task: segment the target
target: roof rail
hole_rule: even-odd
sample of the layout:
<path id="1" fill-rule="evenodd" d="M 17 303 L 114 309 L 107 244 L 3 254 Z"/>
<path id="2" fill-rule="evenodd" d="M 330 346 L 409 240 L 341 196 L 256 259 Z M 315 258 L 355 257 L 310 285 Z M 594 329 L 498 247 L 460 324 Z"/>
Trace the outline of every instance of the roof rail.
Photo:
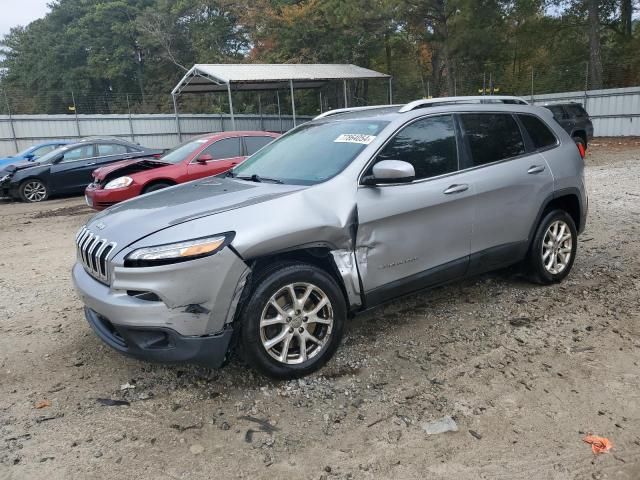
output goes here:
<path id="1" fill-rule="evenodd" d="M 313 120 L 321 119 L 330 116 L 345 113 L 378 109 L 394 107 L 398 107 L 400 105 L 377 105 L 375 106 L 352 107 L 330 110 L 322 113 L 314 118 Z"/>
<path id="2" fill-rule="evenodd" d="M 471 103 L 486 104 L 502 103 L 503 104 L 511 104 L 528 105 L 529 103 L 522 98 L 513 96 L 503 96 L 487 95 L 485 96 L 467 96 L 445 97 L 417 100 L 409 103 L 401 107 L 399 111 L 401 113 L 405 113 L 420 108 L 431 107 L 452 104 L 467 104 Z"/>

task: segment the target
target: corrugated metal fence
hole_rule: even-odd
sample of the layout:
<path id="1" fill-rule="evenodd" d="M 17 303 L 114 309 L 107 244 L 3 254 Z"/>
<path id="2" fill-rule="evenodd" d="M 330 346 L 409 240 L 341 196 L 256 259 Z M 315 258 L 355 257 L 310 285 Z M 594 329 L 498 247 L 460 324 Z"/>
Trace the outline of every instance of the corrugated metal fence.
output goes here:
<path id="1" fill-rule="evenodd" d="M 0 115 L 0 156 L 13 154 L 28 147 L 33 144 L 49 140 L 68 139 L 90 136 L 113 136 L 122 138 L 154 148 L 170 148 L 179 143 L 179 138 L 175 116 L 167 114 L 135 114 L 131 115 L 42 115 Z M 183 141 L 196 135 L 212 132 L 231 130 L 231 118 L 227 115 L 197 114 L 180 114 L 180 129 Z M 279 132 L 288 130 L 293 127 L 293 120 L 291 116 L 263 115 L 235 115 L 236 130 L 263 130 Z M 312 117 L 297 117 L 298 124 L 307 121 Z"/>
<path id="2" fill-rule="evenodd" d="M 0 156 L 14 153 L 36 143 L 52 139 L 72 139 L 85 136 L 104 135 L 122 137 L 150 147 L 171 148 L 179 142 L 175 115 L 165 114 L 134 114 L 130 115 L 20 115 L 13 116 L 0 115 Z M 581 103 L 593 119 L 596 136 L 640 136 L 640 87 L 556 93 L 524 97 L 537 104 L 552 102 L 572 101 Z M 180 129 L 183 139 L 200 134 L 231 129 L 231 118 L 227 115 L 197 114 L 180 114 Z M 288 116 L 262 115 L 236 115 L 236 129 L 241 130 L 252 130 L 285 131 L 293 127 L 293 119 Z M 311 117 L 298 117 L 299 123 L 306 121 Z"/>
<path id="3" fill-rule="evenodd" d="M 593 122 L 595 136 L 640 136 L 640 87 L 568 92 L 552 94 L 533 95 L 533 102 L 539 105 L 549 102 L 565 102 L 569 101 L 582 104 L 585 109 L 589 114 Z M 525 98 L 531 101 L 530 96 Z"/>

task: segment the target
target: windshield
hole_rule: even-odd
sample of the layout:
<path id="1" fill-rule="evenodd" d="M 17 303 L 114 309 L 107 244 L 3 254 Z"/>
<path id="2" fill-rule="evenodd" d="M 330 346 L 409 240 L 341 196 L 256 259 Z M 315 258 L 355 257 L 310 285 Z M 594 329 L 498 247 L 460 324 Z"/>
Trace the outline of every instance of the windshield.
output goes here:
<path id="1" fill-rule="evenodd" d="M 389 122 L 352 120 L 306 124 L 266 146 L 233 170 L 234 176 L 245 177 L 257 176 L 281 181 L 284 183 L 310 185 L 325 181 L 341 172 L 377 135 Z"/>
<path id="2" fill-rule="evenodd" d="M 35 150 L 35 147 L 33 146 L 30 147 L 20 152 L 15 155 L 17 157 L 22 157 L 28 154 L 33 150 Z"/>
<path id="3" fill-rule="evenodd" d="M 37 163 L 41 164 L 44 163 L 51 163 L 51 161 L 61 153 L 65 151 L 70 147 L 66 145 L 55 149 L 48 153 L 42 156 L 37 159 Z"/>
<path id="4" fill-rule="evenodd" d="M 200 148 L 210 140 L 207 139 L 197 139 L 193 140 L 190 140 L 179 145 L 175 147 L 165 154 L 160 160 L 164 162 L 175 164 L 179 163 L 186 159 L 191 154 Z"/>

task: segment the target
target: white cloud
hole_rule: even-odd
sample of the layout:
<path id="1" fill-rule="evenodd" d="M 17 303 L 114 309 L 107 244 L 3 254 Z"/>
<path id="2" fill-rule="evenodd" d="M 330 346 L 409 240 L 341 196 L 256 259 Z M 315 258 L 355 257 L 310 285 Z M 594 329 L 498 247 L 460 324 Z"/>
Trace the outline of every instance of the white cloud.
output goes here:
<path id="1" fill-rule="evenodd" d="M 24 26 L 36 19 L 45 16 L 48 10 L 47 4 L 52 0 L 0 0 L 0 36 L 8 33 L 12 27 L 20 25 Z"/>

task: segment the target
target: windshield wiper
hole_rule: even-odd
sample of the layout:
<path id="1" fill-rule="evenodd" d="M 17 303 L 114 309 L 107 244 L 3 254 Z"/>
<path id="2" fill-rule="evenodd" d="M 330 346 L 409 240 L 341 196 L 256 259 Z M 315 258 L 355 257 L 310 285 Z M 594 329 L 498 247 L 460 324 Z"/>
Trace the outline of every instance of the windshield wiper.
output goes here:
<path id="1" fill-rule="evenodd" d="M 233 177 L 238 179 L 243 180 L 261 183 L 264 182 L 268 182 L 272 183 L 283 184 L 284 182 L 278 179 L 260 176 L 256 174 L 254 174 L 250 176 L 236 176 L 234 173 Z"/>

